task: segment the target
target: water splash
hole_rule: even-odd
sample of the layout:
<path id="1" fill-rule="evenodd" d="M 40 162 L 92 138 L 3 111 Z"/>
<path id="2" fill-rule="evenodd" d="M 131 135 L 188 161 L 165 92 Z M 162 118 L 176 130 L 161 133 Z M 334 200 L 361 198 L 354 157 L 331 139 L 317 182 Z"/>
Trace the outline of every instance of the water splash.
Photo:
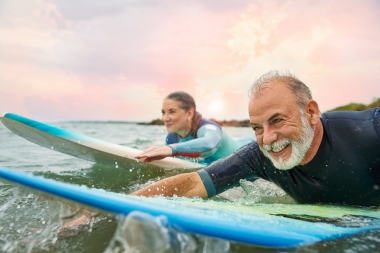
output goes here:
<path id="1" fill-rule="evenodd" d="M 128 252 L 151 253 L 151 252 L 160 253 L 168 253 L 175 252 L 182 253 L 205 252 L 212 252 L 227 253 L 230 249 L 230 243 L 227 241 L 205 237 L 200 237 L 191 234 L 180 232 L 172 228 L 167 225 L 167 220 L 165 216 L 154 217 L 148 214 L 136 211 L 131 213 L 126 217 L 121 216 L 117 217 L 118 222 L 118 226 L 112 239 L 105 252 L 109 253 Z"/>
<path id="2" fill-rule="evenodd" d="M 265 203 L 269 204 L 276 203 L 280 203 L 284 204 L 291 203 L 295 203 L 295 201 L 281 189 L 272 183 L 266 181 L 261 179 L 252 182 L 245 180 L 240 180 L 240 184 L 246 195 L 238 200 L 242 204 L 246 204 Z"/>
<path id="3" fill-rule="evenodd" d="M 56 236 L 54 229 L 58 224 L 57 216 L 48 211 L 53 209 L 54 204 L 48 200 L 39 198 L 39 197 L 33 194 L 27 193 L 21 189 L 17 188 L 12 188 L 7 191 L 9 191 L 10 197 L 0 206 L 0 232 L 2 240 L 0 243 L 0 252 L 32 252 L 32 249 L 38 248 L 44 250 L 48 249 L 50 244 L 54 244 Z"/>

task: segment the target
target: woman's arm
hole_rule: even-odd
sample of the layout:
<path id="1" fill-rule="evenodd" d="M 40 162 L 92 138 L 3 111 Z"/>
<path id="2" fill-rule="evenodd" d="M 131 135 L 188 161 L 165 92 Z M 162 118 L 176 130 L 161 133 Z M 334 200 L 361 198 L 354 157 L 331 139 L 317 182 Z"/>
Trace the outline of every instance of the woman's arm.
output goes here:
<path id="1" fill-rule="evenodd" d="M 176 156 L 193 157 L 191 158 L 200 157 L 208 157 L 214 154 L 218 149 L 221 145 L 223 137 L 223 133 L 221 129 L 213 125 L 209 124 L 206 124 L 199 128 L 197 134 L 197 138 L 185 142 L 175 143 L 169 145 L 172 149 L 173 155 Z"/>
<path id="2" fill-rule="evenodd" d="M 200 157 L 207 157 L 213 155 L 217 151 L 221 144 L 223 136 L 222 130 L 211 124 L 207 124 L 200 127 L 197 133 L 198 138 L 190 140 L 184 142 L 176 143 L 166 146 L 153 146 L 144 151 L 134 158 L 141 159 L 145 162 L 162 159 L 169 156 L 176 156 L 193 157 L 191 158 Z"/>
<path id="3" fill-rule="evenodd" d="M 155 160 L 159 160 L 169 156 L 172 156 L 172 148 L 168 146 L 151 146 L 146 150 L 139 154 L 135 156 L 135 158 L 144 160 L 142 161 L 145 162 L 149 162 Z"/>

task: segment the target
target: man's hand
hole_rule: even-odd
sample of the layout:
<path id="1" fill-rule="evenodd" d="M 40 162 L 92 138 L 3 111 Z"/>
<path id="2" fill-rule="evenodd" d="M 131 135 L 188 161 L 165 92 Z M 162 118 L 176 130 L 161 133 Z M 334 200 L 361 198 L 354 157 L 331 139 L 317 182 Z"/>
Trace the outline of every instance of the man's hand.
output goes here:
<path id="1" fill-rule="evenodd" d="M 144 162 L 150 162 L 154 160 L 159 160 L 169 156 L 172 156 L 172 149 L 168 146 L 153 146 L 134 157 L 140 160 L 141 158 L 143 161 Z"/>

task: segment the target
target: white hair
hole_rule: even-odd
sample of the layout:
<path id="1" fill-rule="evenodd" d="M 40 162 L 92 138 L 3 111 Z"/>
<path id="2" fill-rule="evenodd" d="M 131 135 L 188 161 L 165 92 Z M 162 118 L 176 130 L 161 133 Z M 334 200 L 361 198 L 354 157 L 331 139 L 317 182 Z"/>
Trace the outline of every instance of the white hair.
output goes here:
<path id="1" fill-rule="evenodd" d="M 249 91 L 249 96 L 252 98 L 258 95 L 262 89 L 264 84 L 268 83 L 272 81 L 278 81 L 284 83 L 295 96 L 297 103 L 302 110 L 305 107 L 308 101 L 312 99 L 312 94 L 309 88 L 295 76 L 288 71 L 282 72 L 275 70 L 268 72 L 264 74 L 255 81 L 251 87 Z"/>

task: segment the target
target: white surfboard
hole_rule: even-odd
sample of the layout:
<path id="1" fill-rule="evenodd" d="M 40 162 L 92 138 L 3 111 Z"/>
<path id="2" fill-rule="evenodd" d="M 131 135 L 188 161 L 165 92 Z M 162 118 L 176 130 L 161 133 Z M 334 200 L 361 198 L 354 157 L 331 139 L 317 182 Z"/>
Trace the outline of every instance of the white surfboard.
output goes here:
<path id="1" fill-rule="evenodd" d="M 105 165 L 122 167 L 127 164 L 132 160 L 137 161 L 135 156 L 143 151 L 132 148 L 108 142 L 80 134 L 40 122 L 12 113 L 4 113 L 0 118 L 1 122 L 10 130 L 20 136 L 32 142 L 44 147 L 83 159 Z M 161 160 L 157 160 L 150 162 L 150 164 L 167 169 L 189 169 L 194 170 L 204 167 L 204 165 L 176 158 L 167 157 Z"/>

